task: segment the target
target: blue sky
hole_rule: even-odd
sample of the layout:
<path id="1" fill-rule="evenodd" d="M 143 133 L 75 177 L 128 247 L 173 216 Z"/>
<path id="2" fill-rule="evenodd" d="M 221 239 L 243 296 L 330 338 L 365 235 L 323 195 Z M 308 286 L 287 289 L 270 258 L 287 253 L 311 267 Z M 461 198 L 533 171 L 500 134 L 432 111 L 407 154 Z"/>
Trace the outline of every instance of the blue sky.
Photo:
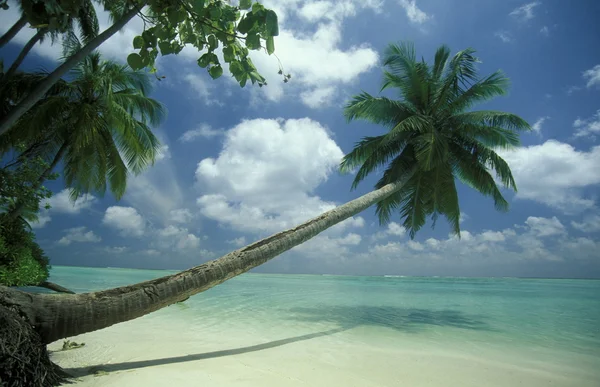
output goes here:
<path id="1" fill-rule="evenodd" d="M 352 176 L 341 176 L 334 170 L 340 159 L 363 136 L 379 133 L 383 129 L 358 122 L 347 124 L 342 116 L 343 103 L 361 90 L 378 93 L 381 72 L 380 54 L 389 42 L 413 41 L 419 54 L 430 60 L 439 44 L 448 44 L 453 52 L 473 46 L 481 60 L 480 70 L 484 75 L 501 68 L 512 80 L 510 95 L 478 107 L 511 111 L 528 120 L 536 130 L 522 136 L 523 148 L 503 154 L 513 170 L 519 189 L 518 194 L 506 193 L 511 205 L 510 213 L 497 213 L 491 201 L 460 185 L 463 238 L 459 241 L 448 235 L 448 226 L 441 220 L 434 231 L 427 224 L 411 242 L 397 217 L 389 226 L 379 227 L 372 208 L 257 269 L 265 272 L 382 275 L 600 277 L 600 140 L 600 27 L 597 22 L 599 2 L 455 0 L 370 0 L 320 1 L 280 0 L 263 2 L 277 11 L 281 23 L 275 51 L 293 81 L 284 85 L 277 74 L 278 60 L 258 52 L 253 59 L 270 85 L 241 89 L 227 77 L 214 81 L 194 63 L 199 53 L 190 50 L 159 60 L 159 72 L 167 78 L 157 84 L 153 97 L 167 105 L 168 119 L 156 130 L 164 145 L 160 160 L 144 174 L 131 178 L 124 198 L 117 203 L 109 194 L 102 198 L 90 196 L 70 204 L 60 180 L 49 184 L 55 195 L 34 231 L 54 264 L 148 268 L 187 268 L 294 225 L 370 190 L 377 176 L 367 180 L 355 191 L 350 191 Z M 100 48 L 106 57 L 123 61 L 142 22 L 136 20 Z M 26 60 L 25 68 L 54 68 L 60 47 L 43 44 Z M 1 52 L 6 64 L 16 56 L 20 44 L 12 44 Z M 14 9 L 0 12 L 2 30 L 15 20 Z M 16 38 L 21 45 L 32 32 L 28 31 Z M 100 14 L 102 25 L 107 26 L 106 15 Z"/>

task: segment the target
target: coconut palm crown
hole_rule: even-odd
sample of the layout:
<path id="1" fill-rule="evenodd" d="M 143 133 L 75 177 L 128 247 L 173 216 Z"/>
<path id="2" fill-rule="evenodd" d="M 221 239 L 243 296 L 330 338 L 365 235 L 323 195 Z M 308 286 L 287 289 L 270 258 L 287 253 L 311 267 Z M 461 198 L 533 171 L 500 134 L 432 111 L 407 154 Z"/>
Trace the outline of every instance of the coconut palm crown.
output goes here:
<path id="1" fill-rule="evenodd" d="M 386 224 L 397 209 L 411 237 L 426 223 L 427 216 L 431 215 L 434 227 L 438 215 L 444 215 L 449 222 L 453 233 L 460 236 L 460 208 L 455 179 L 494 199 L 496 210 L 505 211 L 509 208 L 492 173 L 502 185 L 516 192 L 517 188 L 508 164 L 496 153 L 495 149 L 510 149 L 520 145 L 519 132 L 531 129 L 529 124 L 517 115 L 498 111 L 470 109 L 476 104 L 507 93 L 509 79 L 499 70 L 484 78 L 478 76 L 476 65 L 478 61 L 472 48 L 461 51 L 451 58 L 449 47 L 441 46 L 436 52 L 433 65 L 417 60 L 414 47 L 411 43 L 390 44 L 383 55 L 384 72 L 381 90 L 394 89 L 400 95 L 398 100 L 382 97 L 375 97 L 365 92 L 355 96 L 345 107 L 344 113 L 348 121 L 357 119 L 384 126 L 389 129 L 386 134 L 363 138 L 343 159 L 340 166 L 341 172 L 357 171 L 353 184 L 353 189 L 368 175 L 381 168 L 385 168 L 376 188 L 404 179 L 408 179 L 401 189 L 377 204 L 376 210 L 380 223 Z"/>

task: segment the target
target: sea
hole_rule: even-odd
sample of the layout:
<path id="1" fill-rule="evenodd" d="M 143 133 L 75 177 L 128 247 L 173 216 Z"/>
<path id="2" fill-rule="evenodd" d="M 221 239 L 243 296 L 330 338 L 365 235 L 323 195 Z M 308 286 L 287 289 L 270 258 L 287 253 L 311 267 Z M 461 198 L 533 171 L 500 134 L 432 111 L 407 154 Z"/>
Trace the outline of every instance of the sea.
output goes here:
<path id="1" fill-rule="evenodd" d="M 474 278 L 379 276 L 281 275 L 248 273 L 148 316 L 72 339 L 87 342 L 84 348 L 61 353 L 57 342 L 51 346 L 57 363 L 81 376 L 80 385 L 161 386 L 165 384 L 199 386 L 428 386 L 600 386 L 600 281 L 575 279 Z M 79 293 L 96 291 L 135 283 L 171 274 L 176 271 L 53 266 L 49 280 Z"/>

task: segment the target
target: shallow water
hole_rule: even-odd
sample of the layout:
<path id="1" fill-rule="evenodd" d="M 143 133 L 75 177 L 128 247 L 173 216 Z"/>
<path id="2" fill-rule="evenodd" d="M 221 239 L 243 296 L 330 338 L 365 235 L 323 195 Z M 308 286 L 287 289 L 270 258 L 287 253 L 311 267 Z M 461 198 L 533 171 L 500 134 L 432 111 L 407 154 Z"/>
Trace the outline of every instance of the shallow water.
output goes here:
<path id="1" fill-rule="evenodd" d="M 81 349 L 77 358 L 67 352 L 55 354 L 60 365 L 83 371 L 84 367 L 118 364 L 104 369 L 115 375 L 129 370 L 140 374 L 110 380 L 111 385 L 127 385 L 145 377 L 143 384 L 148 386 L 151 368 L 185 375 L 184 362 L 187 367 L 207 359 L 233 357 L 253 366 L 252 377 L 242 377 L 246 371 L 227 359 L 215 366 L 220 370 L 202 369 L 216 385 L 317 385 L 347 385 L 340 375 L 354 375 L 355 385 L 411 385 L 420 386 L 481 385 L 500 386 L 507 385 L 600 386 L 600 281 L 497 278 L 348 277 L 337 276 L 245 274 L 192 298 L 182 304 L 176 304 L 143 318 L 83 336 L 94 345 Z M 53 267 L 50 280 L 78 292 L 86 292 L 139 282 L 171 273 L 167 271 L 62 267 Z M 103 385 L 109 377 L 91 379 L 81 379 L 89 385 Z M 258 369 L 269 374 L 261 379 L 254 375 Z M 287 381 L 276 379 L 283 374 Z M 158 357 L 164 361 L 150 363 Z"/>

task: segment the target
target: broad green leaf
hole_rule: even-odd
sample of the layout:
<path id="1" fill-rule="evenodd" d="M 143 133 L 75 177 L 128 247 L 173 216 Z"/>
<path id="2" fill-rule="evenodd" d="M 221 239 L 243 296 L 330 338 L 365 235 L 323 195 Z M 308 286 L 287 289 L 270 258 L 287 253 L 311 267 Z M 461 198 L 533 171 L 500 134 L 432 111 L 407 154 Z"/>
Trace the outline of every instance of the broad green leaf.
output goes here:
<path id="1" fill-rule="evenodd" d="M 260 48 L 261 47 L 259 35 L 255 34 L 248 34 L 246 38 L 246 45 L 248 49 L 252 50 L 256 50 Z"/>
<path id="2" fill-rule="evenodd" d="M 261 4 L 257 2 L 256 1 L 253 5 L 252 3 L 252 12 L 256 14 L 257 13 L 260 11 L 264 10 L 264 6 Z"/>
<path id="3" fill-rule="evenodd" d="M 273 54 L 273 53 L 275 50 L 274 42 L 274 38 L 271 36 L 269 36 L 266 40 L 266 48 L 269 55 Z"/>
<path id="4" fill-rule="evenodd" d="M 240 0 L 239 8 L 243 10 L 245 10 L 250 9 L 252 5 L 252 1 L 250 0 Z"/>
<path id="5" fill-rule="evenodd" d="M 210 64 L 211 58 L 210 54 L 208 53 L 206 53 L 200 57 L 197 62 L 200 67 L 205 68 Z"/>
<path id="6" fill-rule="evenodd" d="M 215 65 L 217 66 L 213 66 L 209 69 L 209 73 L 212 78 L 215 79 L 219 78 L 223 73 L 223 68 L 219 65 Z"/>
<path id="7" fill-rule="evenodd" d="M 234 60 L 235 58 L 234 50 L 232 46 L 228 46 L 223 48 L 223 53 L 225 62 L 230 62 Z"/>
<path id="8" fill-rule="evenodd" d="M 162 55 L 167 55 L 173 53 L 173 51 L 170 42 L 162 41 L 158 43 L 158 45 Z"/>
<path id="9" fill-rule="evenodd" d="M 142 58 L 139 54 L 135 53 L 131 53 L 127 58 L 127 62 L 130 67 L 134 70 L 139 70 L 143 68 L 144 67 Z"/>
<path id="10" fill-rule="evenodd" d="M 211 51 L 216 49 L 217 47 L 218 49 L 218 40 L 214 35 L 210 35 L 208 38 L 209 48 Z"/>
<path id="11" fill-rule="evenodd" d="M 240 33 L 245 34 L 252 29 L 256 20 L 255 21 L 254 15 L 251 11 L 244 16 L 244 17 L 239 23 L 237 28 Z"/>
<path id="12" fill-rule="evenodd" d="M 156 25 L 154 28 L 153 32 L 155 36 L 159 39 L 166 39 L 168 38 L 168 34 L 160 25 Z"/>
<path id="13" fill-rule="evenodd" d="M 230 64 L 229 69 L 232 74 L 237 77 L 244 73 L 244 69 L 242 65 L 239 61 L 232 61 Z"/>
<path id="14" fill-rule="evenodd" d="M 274 11 L 270 10 L 268 10 L 266 16 L 266 30 L 267 36 L 278 36 L 279 32 L 278 27 L 278 19 L 277 15 Z"/>
<path id="15" fill-rule="evenodd" d="M 144 39 L 141 37 L 143 36 L 136 36 L 133 40 L 133 45 L 134 49 L 141 49 L 144 45 Z"/>

